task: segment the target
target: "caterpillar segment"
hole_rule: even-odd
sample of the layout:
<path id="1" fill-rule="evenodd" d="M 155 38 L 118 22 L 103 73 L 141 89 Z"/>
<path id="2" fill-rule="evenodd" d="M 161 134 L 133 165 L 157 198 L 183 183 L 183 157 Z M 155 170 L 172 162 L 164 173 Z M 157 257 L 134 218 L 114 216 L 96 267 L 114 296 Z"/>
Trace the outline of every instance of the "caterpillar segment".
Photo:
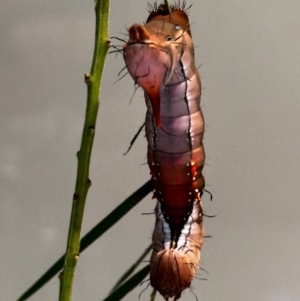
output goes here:
<path id="1" fill-rule="evenodd" d="M 160 203 L 158 203 L 156 210 L 156 222 L 153 234 L 153 250 L 151 260 L 150 282 L 153 287 L 157 289 L 162 296 L 167 300 L 174 297 L 174 301 L 179 299 L 183 290 L 190 287 L 190 285 L 198 269 L 198 265 L 200 260 L 200 252 L 203 242 L 204 234 L 203 225 L 202 206 L 201 201 L 197 200 L 193 204 L 192 212 L 185 224 L 178 239 L 176 248 L 172 247 L 171 233 L 169 225 L 161 211 Z"/>

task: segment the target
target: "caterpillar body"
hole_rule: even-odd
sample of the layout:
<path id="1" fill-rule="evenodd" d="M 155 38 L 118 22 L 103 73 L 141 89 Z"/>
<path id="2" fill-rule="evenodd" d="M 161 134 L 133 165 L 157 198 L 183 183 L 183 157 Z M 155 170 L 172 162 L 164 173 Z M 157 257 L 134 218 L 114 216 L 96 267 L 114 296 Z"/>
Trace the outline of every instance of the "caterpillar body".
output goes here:
<path id="1" fill-rule="evenodd" d="M 135 24 L 129 28 L 129 41 L 124 45 L 123 52 L 127 68 L 136 83 L 144 89 L 147 108 L 145 127 L 148 144 L 148 151 L 147 158 L 154 190 L 153 198 L 157 198 L 158 202 L 156 210 L 156 223 L 153 235 L 153 242 L 154 248 L 151 260 L 150 284 L 167 299 L 173 297 L 176 301 L 180 296 L 182 291 L 190 285 L 198 265 L 203 238 L 202 212 L 201 197 L 205 183 L 202 171 L 205 159 L 205 154 L 203 145 L 204 119 L 200 106 L 201 86 L 200 77 L 194 61 L 194 48 L 187 14 L 184 10 L 185 1 L 182 5 L 172 5 L 170 14 L 164 4 L 154 4 L 145 25 Z"/>

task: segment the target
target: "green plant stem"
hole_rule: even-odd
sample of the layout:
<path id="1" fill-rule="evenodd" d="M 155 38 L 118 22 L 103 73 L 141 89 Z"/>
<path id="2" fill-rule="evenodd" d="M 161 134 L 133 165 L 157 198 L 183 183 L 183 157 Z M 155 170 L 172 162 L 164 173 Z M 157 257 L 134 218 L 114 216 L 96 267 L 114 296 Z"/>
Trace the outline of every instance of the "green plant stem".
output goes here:
<path id="1" fill-rule="evenodd" d="M 88 89 L 87 103 L 85 119 L 80 149 L 77 155 L 78 159 L 78 165 L 75 192 L 73 198 L 73 202 L 70 221 L 67 245 L 64 261 L 64 267 L 60 277 L 60 288 L 59 301 L 70 301 L 71 297 L 75 268 L 79 258 L 80 236 L 86 198 L 91 182 L 89 178 L 89 168 L 91 155 L 95 132 L 96 122 L 99 104 L 100 85 L 106 56 L 110 43 L 108 40 L 108 26 L 109 0 L 98 0 L 95 7 L 96 19 L 96 34 L 93 60 L 91 70 L 89 74 L 85 74 L 85 79 Z"/>
<path id="2" fill-rule="evenodd" d="M 138 285 L 141 281 L 143 279 L 149 274 L 150 270 L 150 265 L 147 265 L 136 273 L 129 279 L 121 285 L 102 301 L 115 301 L 120 300 L 128 293 Z"/>
<path id="3" fill-rule="evenodd" d="M 143 253 L 131 267 L 123 274 L 114 286 L 110 292 L 110 294 L 120 287 L 120 286 L 125 280 L 129 278 L 129 277 L 134 271 L 137 267 L 144 259 L 153 248 L 151 243 L 145 250 Z"/>
<path id="4" fill-rule="evenodd" d="M 153 289 L 153 290 L 150 296 L 150 301 L 154 301 L 156 297 L 156 291 L 157 293 L 156 289 Z"/>
<path id="5" fill-rule="evenodd" d="M 152 190 L 152 185 L 150 180 L 149 180 L 119 205 L 112 211 L 102 220 L 96 225 L 81 239 L 80 244 L 80 253 L 84 251 L 87 248 L 96 240 L 116 223 L 134 207 Z M 63 268 L 64 260 L 64 256 L 62 256 L 30 287 L 16 300 L 18 301 L 22 301 L 26 300 L 36 292 L 51 279 Z"/>
<path id="6" fill-rule="evenodd" d="M 171 13 L 170 5 L 169 4 L 168 0 L 164 0 L 165 5 L 169 13 Z"/>

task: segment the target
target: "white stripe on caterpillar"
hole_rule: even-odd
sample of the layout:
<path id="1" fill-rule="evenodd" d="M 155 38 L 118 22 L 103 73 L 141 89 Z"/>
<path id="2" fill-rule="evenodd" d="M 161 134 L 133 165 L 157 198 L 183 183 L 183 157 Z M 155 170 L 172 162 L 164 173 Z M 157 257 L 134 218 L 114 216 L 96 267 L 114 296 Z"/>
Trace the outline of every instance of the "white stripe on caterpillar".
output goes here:
<path id="1" fill-rule="evenodd" d="M 200 257 L 200 252 L 203 242 L 204 233 L 202 215 L 202 206 L 201 201 L 194 201 L 192 213 L 189 217 L 182 230 L 178 239 L 176 248 L 172 248 L 171 231 L 168 223 L 165 219 L 161 211 L 160 203 L 158 202 L 156 209 L 156 221 L 152 239 L 153 241 L 153 251 L 151 257 L 151 263 L 150 282 L 153 287 L 155 287 L 166 300 L 170 298 L 174 297 L 174 301 L 179 299 L 183 290 L 189 287 L 198 268 Z"/>

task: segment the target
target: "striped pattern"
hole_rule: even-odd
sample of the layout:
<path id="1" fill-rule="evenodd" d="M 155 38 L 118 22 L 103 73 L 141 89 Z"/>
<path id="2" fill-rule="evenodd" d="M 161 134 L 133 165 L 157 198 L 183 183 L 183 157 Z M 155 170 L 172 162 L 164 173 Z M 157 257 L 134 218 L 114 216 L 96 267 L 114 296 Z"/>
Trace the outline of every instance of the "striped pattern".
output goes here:
<path id="1" fill-rule="evenodd" d="M 197 271 L 200 258 L 200 252 L 203 242 L 204 232 L 203 228 L 202 209 L 201 201 L 195 201 L 193 205 L 192 213 L 185 224 L 178 239 L 177 246 L 176 248 L 172 248 L 171 233 L 169 225 L 161 211 L 160 203 L 158 203 L 156 210 L 156 223 L 152 238 L 153 242 L 153 250 L 151 258 L 151 264 L 150 281 L 151 285 L 159 291 L 162 296 L 167 300 L 173 296 L 175 301 L 179 299 L 183 290 L 189 287 Z"/>

